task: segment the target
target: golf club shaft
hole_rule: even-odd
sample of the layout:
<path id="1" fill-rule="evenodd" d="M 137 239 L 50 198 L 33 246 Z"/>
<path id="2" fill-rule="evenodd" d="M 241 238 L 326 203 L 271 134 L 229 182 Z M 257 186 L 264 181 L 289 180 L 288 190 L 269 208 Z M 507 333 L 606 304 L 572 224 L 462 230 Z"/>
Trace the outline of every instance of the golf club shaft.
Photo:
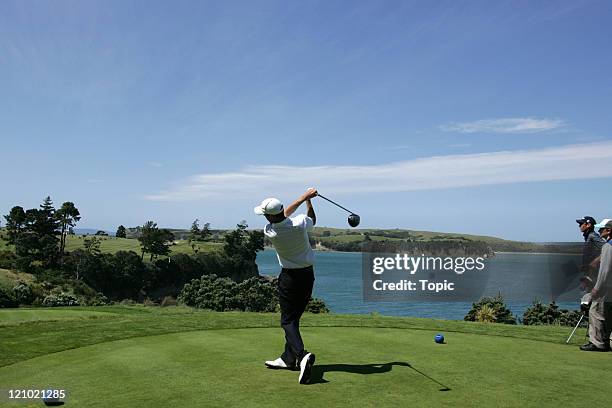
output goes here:
<path id="1" fill-rule="evenodd" d="M 582 314 L 577 324 L 571 333 L 569 337 L 566 342 L 566 345 L 570 341 L 577 329 L 582 321 L 584 317 L 584 314 Z"/>
<path id="2" fill-rule="evenodd" d="M 350 214 L 354 214 L 353 212 L 342 206 L 331 200 L 320 194 L 317 194 L 318 197 L 322 198 L 327 201 L 333 204 L 350 213 Z"/>

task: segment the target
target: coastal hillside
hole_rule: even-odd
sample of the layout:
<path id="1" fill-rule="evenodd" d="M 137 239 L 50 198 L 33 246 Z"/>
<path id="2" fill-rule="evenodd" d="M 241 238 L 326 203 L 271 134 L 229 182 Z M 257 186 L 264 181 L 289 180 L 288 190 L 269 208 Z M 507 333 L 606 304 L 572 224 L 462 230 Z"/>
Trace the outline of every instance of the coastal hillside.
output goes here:
<path id="1" fill-rule="evenodd" d="M 311 240 L 317 249 L 356 252 L 360 251 L 363 243 L 370 241 L 409 242 L 465 243 L 485 243 L 494 252 L 559 253 L 567 253 L 576 254 L 582 251 L 582 242 L 554 242 L 542 243 L 507 240 L 496 237 L 456 233 L 412 230 L 402 229 L 343 229 L 327 227 L 315 227 L 311 235 Z M 110 236 L 100 236 L 102 253 L 114 253 L 121 250 L 141 251 L 138 239 L 140 227 L 127 228 L 127 238 L 117 238 Z M 188 243 L 189 229 L 170 229 L 175 239 L 172 248 L 172 253 L 189 253 L 193 250 Z M 221 248 L 224 237 L 229 230 L 211 230 L 211 234 L 207 241 L 199 243 L 201 250 L 208 251 Z M 68 251 L 84 247 L 83 235 L 74 235 L 68 237 L 66 246 Z M 0 250 L 11 248 L 6 241 L 4 228 L 0 228 Z"/>

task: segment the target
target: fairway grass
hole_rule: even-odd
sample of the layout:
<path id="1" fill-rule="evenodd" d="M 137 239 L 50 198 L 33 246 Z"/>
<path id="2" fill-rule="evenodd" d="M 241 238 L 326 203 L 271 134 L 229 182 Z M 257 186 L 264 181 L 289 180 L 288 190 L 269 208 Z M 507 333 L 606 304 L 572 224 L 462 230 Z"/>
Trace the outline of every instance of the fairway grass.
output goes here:
<path id="1" fill-rule="evenodd" d="M 0 313 L 0 327 L 4 326 L 20 324 L 37 321 L 51 321 L 55 322 L 63 320 L 85 319 L 104 318 L 108 318 L 120 316 L 114 313 L 99 311 L 80 310 L 58 309 L 32 309 L 25 308 L 21 309 L 9 309 L 9 311 Z"/>
<path id="2" fill-rule="evenodd" d="M 590 404 L 604 406 L 609 399 L 606 388 L 584 378 L 608 378 L 612 368 L 612 353 L 583 353 L 576 348 L 585 330 L 577 334 L 574 345 L 564 345 L 568 327 L 526 327 L 426 319 L 347 315 L 304 315 L 302 333 L 307 347 L 317 355 L 312 385 L 302 386 L 297 383 L 298 372 L 265 369 L 263 361 L 278 357 L 285 341 L 276 314 L 206 312 L 180 307 L 166 308 L 116 307 L 53 309 L 2 310 L 3 320 L 12 322 L 10 326 L 0 326 L 0 347 L 3 351 L 0 362 L 0 388 L 54 387 L 68 390 L 67 406 L 83 407 L 230 406 L 395 406 L 431 406 L 441 404 L 452 406 L 582 406 L 586 394 Z M 32 320 L 31 314 L 57 312 L 57 321 Z M 447 344 L 434 344 L 433 337 L 438 331 L 446 334 Z M 82 319 L 61 319 L 72 311 L 84 313 Z M 92 312 L 107 313 L 107 318 L 87 318 Z M 18 403 L 6 406 L 42 406 L 39 402 L 31 404 Z"/>

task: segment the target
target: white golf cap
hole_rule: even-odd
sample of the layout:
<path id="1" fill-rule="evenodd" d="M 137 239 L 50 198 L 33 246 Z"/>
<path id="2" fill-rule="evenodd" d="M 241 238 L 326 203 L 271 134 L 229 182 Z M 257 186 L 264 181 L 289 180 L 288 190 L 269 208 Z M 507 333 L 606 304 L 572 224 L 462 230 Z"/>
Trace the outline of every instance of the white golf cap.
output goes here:
<path id="1" fill-rule="evenodd" d="M 612 228 L 612 219 L 604 219 L 599 223 L 594 226 L 594 227 L 598 229 L 605 228 Z"/>
<path id="2" fill-rule="evenodd" d="M 276 198 L 267 198 L 258 206 L 254 207 L 255 214 L 262 215 L 275 215 L 281 213 L 283 210 L 283 205 L 281 201 Z"/>

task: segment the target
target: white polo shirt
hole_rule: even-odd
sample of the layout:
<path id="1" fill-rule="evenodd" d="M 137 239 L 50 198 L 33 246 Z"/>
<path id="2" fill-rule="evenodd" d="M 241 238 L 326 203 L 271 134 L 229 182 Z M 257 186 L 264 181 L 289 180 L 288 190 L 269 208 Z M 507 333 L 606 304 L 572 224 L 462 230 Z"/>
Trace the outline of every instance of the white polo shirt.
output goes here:
<path id="1" fill-rule="evenodd" d="M 304 268 L 313 265 L 314 261 L 314 252 L 310 245 L 307 232 L 313 229 L 313 220 L 304 214 L 300 214 L 293 217 L 289 217 L 278 223 L 270 223 L 265 226 L 263 231 L 265 236 L 271 240 L 276 250 L 279 263 L 282 268 L 293 269 Z"/>

